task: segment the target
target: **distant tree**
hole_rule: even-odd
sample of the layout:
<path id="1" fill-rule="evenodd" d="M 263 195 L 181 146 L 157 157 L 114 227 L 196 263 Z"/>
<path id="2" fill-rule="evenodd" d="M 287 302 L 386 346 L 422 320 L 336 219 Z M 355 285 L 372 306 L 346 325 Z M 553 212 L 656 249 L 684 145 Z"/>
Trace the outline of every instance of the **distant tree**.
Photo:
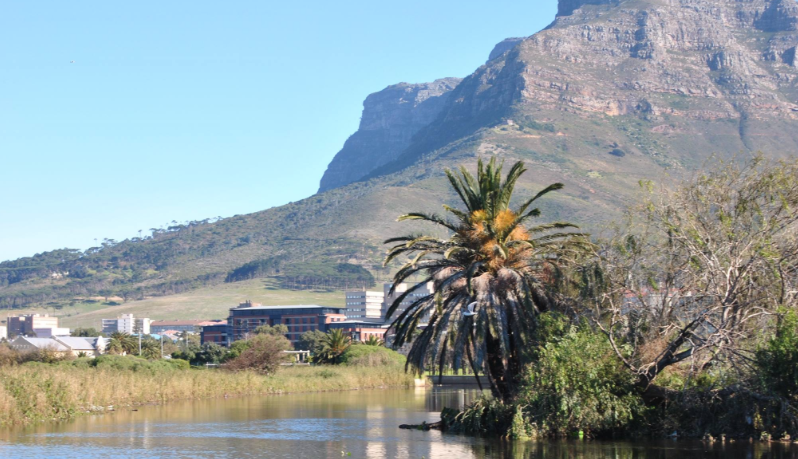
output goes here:
<path id="1" fill-rule="evenodd" d="M 124 332 L 115 332 L 110 335 L 110 340 L 107 346 L 107 352 L 113 354 L 124 354 L 133 355 L 138 353 L 138 340 L 131 335 Z"/>
<path id="2" fill-rule="evenodd" d="M 340 357 L 352 344 L 351 336 L 349 336 L 340 329 L 333 329 L 328 332 L 324 338 L 323 343 L 323 349 L 322 354 L 324 359 L 328 362 L 336 364 L 340 362 Z"/>
<path id="3" fill-rule="evenodd" d="M 202 345 L 200 352 L 196 354 L 195 361 L 191 363 L 199 365 L 208 364 L 218 364 L 223 360 L 227 352 L 226 348 L 214 343 L 206 343 Z"/>
<path id="4" fill-rule="evenodd" d="M 262 374 L 272 374 L 278 369 L 280 364 L 288 359 L 284 351 L 291 349 L 291 344 L 284 336 L 269 334 L 259 334 L 249 340 L 249 347 L 242 352 L 238 357 L 228 362 L 225 368 L 233 371 L 250 370 Z"/>
<path id="5" fill-rule="evenodd" d="M 155 339 L 151 336 L 142 337 L 141 348 L 141 352 L 140 356 L 149 360 L 156 360 L 161 358 L 161 352 L 160 341 Z"/>
<path id="6" fill-rule="evenodd" d="M 251 346 L 251 341 L 246 339 L 244 340 L 239 340 L 232 343 L 226 354 L 223 359 L 223 362 L 229 361 L 235 359 Z"/>
<path id="7" fill-rule="evenodd" d="M 71 336 L 78 337 L 100 337 L 104 336 L 103 334 L 94 328 L 82 328 L 77 328 L 71 330 Z"/>
<path id="8" fill-rule="evenodd" d="M 375 346 L 384 346 L 385 342 L 381 339 L 375 336 L 370 336 L 367 340 L 363 342 L 364 345 Z"/>
<path id="9" fill-rule="evenodd" d="M 322 355 L 324 348 L 324 340 L 327 334 L 319 330 L 313 330 L 303 333 L 297 343 L 296 348 L 300 350 L 306 350 L 310 351 L 312 356 L 316 357 Z"/>
<path id="10" fill-rule="evenodd" d="M 267 335 L 285 336 L 289 331 L 287 326 L 282 324 L 277 324 L 272 326 L 266 325 L 262 325 L 256 328 L 253 332 L 254 335 L 269 334 Z"/>

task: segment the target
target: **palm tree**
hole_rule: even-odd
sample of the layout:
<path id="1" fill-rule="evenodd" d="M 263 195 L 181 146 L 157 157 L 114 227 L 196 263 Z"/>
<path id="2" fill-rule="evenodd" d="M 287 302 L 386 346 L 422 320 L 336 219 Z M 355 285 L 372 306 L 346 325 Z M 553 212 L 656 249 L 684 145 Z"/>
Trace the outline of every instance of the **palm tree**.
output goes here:
<path id="1" fill-rule="evenodd" d="M 419 298 L 394 319 L 392 326 L 396 334 L 393 346 L 397 348 L 412 341 L 406 365 L 421 374 L 430 360 L 441 372 L 448 361 L 456 369 L 463 368 L 463 353 L 476 376 L 481 368 L 489 379 L 494 395 L 508 401 L 515 393 L 518 375 L 528 358 L 537 316 L 551 308 L 549 288 L 561 267 L 589 244 L 583 234 L 559 231 L 577 227 L 569 223 L 557 222 L 528 227 L 526 223 L 540 215 L 540 210 L 531 206 L 541 197 L 564 186 L 559 183 L 550 185 L 514 209 L 509 209 L 515 183 L 526 170 L 522 162 L 515 163 L 502 182 L 502 164 L 497 165 L 494 157 L 486 165 L 479 159 L 476 179 L 464 167 L 457 173 L 447 170 L 447 177 L 465 207 L 461 210 L 443 205 L 454 220 L 432 214 L 412 213 L 401 216 L 398 220 L 419 220 L 433 223 L 450 233 L 446 239 L 419 234 L 389 239 L 385 244 L 394 244 L 387 253 L 385 265 L 400 256 L 410 257 L 394 277 L 394 287 L 414 276 L 423 275 L 424 280 L 397 297 L 386 313 L 389 319 L 403 301 L 428 282 L 432 282 L 434 293 Z M 421 332 L 417 331 L 424 320 L 428 323 Z"/>
<path id="2" fill-rule="evenodd" d="M 107 346 L 107 352 L 114 354 L 126 354 L 131 355 L 137 353 L 138 349 L 138 340 L 128 333 L 116 331 L 110 335 L 110 340 Z"/>
<path id="3" fill-rule="evenodd" d="M 333 363 L 338 363 L 341 355 L 351 346 L 352 342 L 351 337 L 347 335 L 340 329 L 334 329 L 329 331 L 322 341 L 323 347 L 323 354 L 326 360 L 330 361 Z"/>
<path id="4" fill-rule="evenodd" d="M 385 342 L 381 339 L 373 335 L 363 342 L 364 345 L 375 346 L 384 346 Z"/>

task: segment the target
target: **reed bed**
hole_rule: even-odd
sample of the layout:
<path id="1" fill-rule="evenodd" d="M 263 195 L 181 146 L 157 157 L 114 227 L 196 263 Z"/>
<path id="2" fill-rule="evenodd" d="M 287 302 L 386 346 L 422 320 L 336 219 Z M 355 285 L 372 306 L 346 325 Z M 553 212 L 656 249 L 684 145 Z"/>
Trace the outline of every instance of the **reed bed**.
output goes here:
<path id="1" fill-rule="evenodd" d="M 49 421 L 63 421 L 82 414 L 147 404 L 160 404 L 176 400 L 189 400 L 228 396 L 350 390 L 389 387 L 412 387 L 414 377 L 405 373 L 401 366 L 372 367 L 285 367 L 269 377 L 249 372 L 231 372 L 220 370 L 175 369 L 167 365 L 142 366 L 125 369 L 98 366 L 60 365 L 34 363 L 0 368 L 0 426 L 25 425 Z"/>

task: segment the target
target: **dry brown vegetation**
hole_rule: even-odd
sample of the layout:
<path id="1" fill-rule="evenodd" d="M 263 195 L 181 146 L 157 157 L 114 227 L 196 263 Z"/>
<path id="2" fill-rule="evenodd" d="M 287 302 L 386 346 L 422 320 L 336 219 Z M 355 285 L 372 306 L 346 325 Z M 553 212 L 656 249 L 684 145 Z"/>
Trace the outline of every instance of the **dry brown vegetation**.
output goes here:
<path id="1" fill-rule="evenodd" d="M 148 363 L 136 359 L 126 358 L 136 364 L 126 369 L 111 365 L 88 366 L 87 359 L 54 365 L 36 363 L 4 367 L 0 373 L 0 425 L 26 425 L 40 422 L 68 420 L 81 414 L 105 411 L 111 406 L 118 410 L 145 404 L 159 404 L 171 401 L 233 396 L 364 389 L 387 387 L 410 387 L 413 382 L 412 376 L 406 375 L 400 366 L 367 368 L 327 367 L 285 367 L 272 376 L 262 376 L 250 371 L 235 372 L 208 370 L 179 370 L 164 362 Z"/>

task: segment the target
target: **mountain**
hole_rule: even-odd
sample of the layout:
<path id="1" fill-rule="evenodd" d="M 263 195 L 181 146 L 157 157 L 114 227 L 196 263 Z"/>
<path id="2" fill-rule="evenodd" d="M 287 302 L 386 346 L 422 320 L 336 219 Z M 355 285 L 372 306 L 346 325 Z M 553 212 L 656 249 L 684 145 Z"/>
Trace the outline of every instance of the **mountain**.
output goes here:
<path id="1" fill-rule="evenodd" d="M 448 95 L 462 79 L 456 78 L 443 78 L 430 83 L 416 84 L 402 83 L 390 86 L 379 92 L 370 95 L 366 98 L 359 128 L 346 142 L 343 148 L 333 159 L 321 180 L 319 193 L 354 182 L 363 177 L 373 170 L 396 159 L 408 146 L 413 136 L 422 128 L 430 124 L 439 114 L 448 99 Z"/>
<path id="2" fill-rule="evenodd" d="M 698 172 L 712 156 L 747 156 L 758 150 L 774 158 L 798 153 L 798 71 L 795 52 L 798 44 L 798 4 L 793 0 L 561 0 L 556 19 L 544 30 L 524 39 L 510 39 L 498 44 L 486 62 L 463 80 L 445 79 L 425 84 L 392 86 L 367 98 L 360 127 L 334 158 L 321 181 L 320 194 L 281 207 L 216 221 L 191 222 L 155 232 L 151 238 L 110 243 L 83 253 L 60 251 L 0 264 L 0 306 L 12 306 L 51 301 L 102 291 L 137 297 L 181 291 L 224 281 L 229 272 L 256 260 L 259 271 L 252 275 L 282 275 L 326 263 L 364 266 L 380 280 L 390 273 L 380 267 L 383 238 L 412 231 L 413 225 L 395 222 L 396 216 L 410 210 L 440 212 L 440 201 L 455 202 L 443 174 L 443 168 L 473 167 L 478 157 L 498 156 L 508 161 L 525 160 L 529 171 L 518 185 L 519 199 L 553 182 L 563 182 L 567 187 L 542 204 L 543 218 L 571 220 L 591 230 L 618 216 L 622 207 L 634 199 L 639 179 L 674 180 Z"/>

